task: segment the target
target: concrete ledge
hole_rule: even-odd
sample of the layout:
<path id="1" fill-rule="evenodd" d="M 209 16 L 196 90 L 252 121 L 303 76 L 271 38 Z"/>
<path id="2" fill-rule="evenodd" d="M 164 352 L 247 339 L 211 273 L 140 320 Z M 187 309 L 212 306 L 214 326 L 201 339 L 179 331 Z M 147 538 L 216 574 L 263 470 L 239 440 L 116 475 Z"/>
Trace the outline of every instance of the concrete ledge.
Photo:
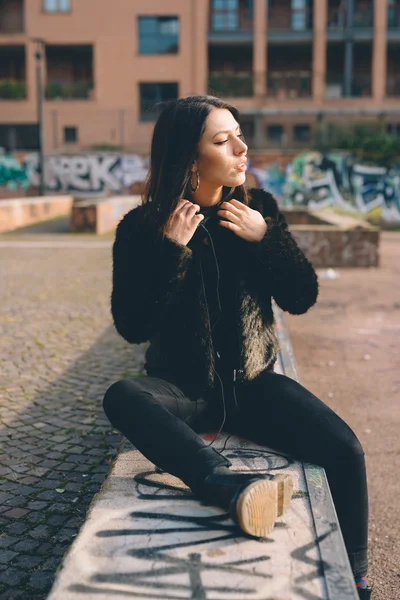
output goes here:
<path id="1" fill-rule="evenodd" d="M 71 232 L 89 232 L 97 234 L 102 234 L 116 228 L 119 222 L 126 213 L 140 204 L 141 200 L 141 195 L 136 195 L 132 196 L 118 196 L 95 200 L 91 199 L 74 201 L 72 208 L 71 223 Z"/>
<path id="2" fill-rule="evenodd" d="M 13 230 L 56 217 L 70 214 L 73 201 L 73 197 L 69 195 L 65 196 L 43 196 L 26 199 L 22 198 L 0 201 L 0 232 L 13 231 Z"/>
<path id="3" fill-rule="evenodd" d="M 291 231 L 299 246 L 315 267 L 334 267 L 338 268 L 349 267 L 379 267 L 379 254 L 380 228 L 372 225 L 366 221 L 346 215 L 338 214 L 328 209 L 322 210 L 317 212 L 304 209 L 283 210 Z"/>

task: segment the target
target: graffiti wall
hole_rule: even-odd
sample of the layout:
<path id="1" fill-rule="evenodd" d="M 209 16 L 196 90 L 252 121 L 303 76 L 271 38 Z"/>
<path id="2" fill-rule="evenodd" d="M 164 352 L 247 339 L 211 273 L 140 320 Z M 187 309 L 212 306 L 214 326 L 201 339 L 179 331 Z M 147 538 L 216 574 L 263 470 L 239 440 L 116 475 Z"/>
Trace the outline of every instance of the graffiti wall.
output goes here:
<path id="1" fill-rule="evenodd" d="M 148 170 L 147 160 L 137 155 L 131 154 L 88 154 L 71 156 L 55 155 L 46 157 L 45 164 L 45 185 L 48 193 L 70 193 L 77 197 L 97 196 L 110 193 L 139 193 L 138 186 L 142 185 Z M 37 152 L 18 155 L 0 155 L 0 187 L 13 191 L 20 189 L 25 191 L 29 188 L 37 189 L 39 185 L 39 158 Z"/>
<path id="2" fill-rule="evenodd" d="M 288 207 L 295 206 L 304 206 L 314 210 L 328 206 L 335 206 L 350 212 L 362 213 L 366 218 L 376 221 L 400 222 L 400 166 L 396 169 L 390 169 L 374 166 L 366 166 L 356 163 L 354 157 L 347 154 L 335 153 L 305 152 L 296 157 L 288 166 L 284 194 L 284 205 Z"/>
<path id="3" fill-rule="evenodd" d="M 352 156 L 342 153 L 303 152 L 290 161 L 285 157 L 271 161 L 266 158 L 253 156 L 249 161 L 247 176 L 247 185 L 269 189 L 285 207 L 302 206 L 315 210 L 329 206 L 335 206 L 346 211 L 360 213 L 370 220 L 392 222 L 400 222 L 400 167 L 393 169 L 358 164 Z M 107 154 L 50 155 L 45 158 L 45 185 L 48 193 L 68 193 L 78 197 L 101 196 L 111 194 L 140 194 L 148 171 L 149 159 L 135 154 Z M 18 155 L 0 154 L 0 197 L 6 197 L 20 192 L 24 195 L 35 193 L 39 185 L 38 158 L 37 152 Z"/>

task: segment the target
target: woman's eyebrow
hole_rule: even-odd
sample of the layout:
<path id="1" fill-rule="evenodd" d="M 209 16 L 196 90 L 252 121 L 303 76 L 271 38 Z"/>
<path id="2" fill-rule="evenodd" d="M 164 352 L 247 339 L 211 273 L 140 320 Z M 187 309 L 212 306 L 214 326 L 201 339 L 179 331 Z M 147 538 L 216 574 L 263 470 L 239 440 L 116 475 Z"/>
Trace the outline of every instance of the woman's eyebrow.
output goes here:
<path id="1" fill-rule="evenodd" d="M 221 131 L 215 134 L 212 139 L 214 139 L 214 137 L 220 133 L 229 133 L 234 130 L 224 130 L 222 131 Z M 240 126 L 238 125 L 235 130 L 240 129 Z"/>

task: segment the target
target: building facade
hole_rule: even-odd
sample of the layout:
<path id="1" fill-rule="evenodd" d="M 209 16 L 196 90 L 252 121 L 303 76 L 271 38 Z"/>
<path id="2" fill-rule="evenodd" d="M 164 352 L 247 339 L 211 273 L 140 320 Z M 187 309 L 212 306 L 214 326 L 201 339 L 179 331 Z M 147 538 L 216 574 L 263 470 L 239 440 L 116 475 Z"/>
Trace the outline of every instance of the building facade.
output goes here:
<path id="1" fill-rule="evenodd" d="M 11 150 L 35 150 L 38 144 L 37 110 L 39 89 L 43 88 L 44 132 L 45 153 L 115 148 L 141 153 L 148 152 L 158 103 L 175 97 L 209 93 L 218 95 L 235 104 L 242 114 L 242 126 L 250 146 L 256 149 L 298 149 L 308 146 L 317 129 L 326 136 L 344 122 L 382 123 L 394 135 L 400 134 L 400 73 L 396 67 L 400 49 L 400 0 L 162 0 L 0 0 L 0 145 Z"/>

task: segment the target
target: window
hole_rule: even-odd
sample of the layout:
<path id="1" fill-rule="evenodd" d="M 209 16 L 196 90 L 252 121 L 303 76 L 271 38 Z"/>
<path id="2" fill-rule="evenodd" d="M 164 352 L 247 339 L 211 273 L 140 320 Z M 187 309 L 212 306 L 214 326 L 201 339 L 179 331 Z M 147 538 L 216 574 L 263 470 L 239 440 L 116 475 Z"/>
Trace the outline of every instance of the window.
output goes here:
<path id="1" fill-rule="evenodd" d="M 236 31 L 239 27 L 239 0 L 213 0 L 212 7 L 212 31 Z"/>
<path id="2" fill-rule="evenodd" d="M 171 17 L 138 17 L 139 39 L 139 54 L 162 54 L 177 53 L 179 48 L 179 20 L 177 16 Z"/>
<path id="3" fill-rule="evenodd" d="M 254 136 L 254 120 L 242 120 L 240 124 L 242 132 L 244 136 L 246 144 L 252 143 Z"/>
<path id="4" fill-rule="evenodd" d="M 283 135 L 283 126 L 281 125 L 268 125 L 267 128 L 267 135 L 268 141 L 277 143 L 281 143 Z"/>
<path id="5" fill-rule="evenodd" d="M 298 125 L 294 125 L 293 132 L 293 140 L 296 142 L 306 142 L 310 141 L 311 135 L 311 130 L 310 125 L 306 124 L 296 124 Z"/>
<path id="6" fill-rule="evenodd" d="M 39 146 L 38 126 L 37 123 L 23 124 L 18 124 L 8 123 L 6 124 L 0 123 L 0 148 L 4 148 L 6 152 L 12 152 L 16 150 L 38 150 Z"/>
<path id="7" fill-rule="evenodd" d="M 65 127 L 64 128 L 64 142 L 67 143 L 77 143 L 78 141 L 78 132 L 77 127 L 73 126 L 67 126 Z"/>
<path id="8" fill-rule="evenodd" d="M 386 133 L 394 137 L 399 137 L 400 135 L 400 123 L 390 123 L 386 125 Z"/>
<path id="9" fill-rule="evenodd" d="M 139 83 L 140 105 L 140 121 L 152 121 L 156 119 L 158 114 L 161 103 L 178 98 L 178 83 Z"/>
<path id="10" fill-rule="evenodd" d="M 71 0 L 43 0 L 43 12 L 69 12 L 71 9 Z"/>

